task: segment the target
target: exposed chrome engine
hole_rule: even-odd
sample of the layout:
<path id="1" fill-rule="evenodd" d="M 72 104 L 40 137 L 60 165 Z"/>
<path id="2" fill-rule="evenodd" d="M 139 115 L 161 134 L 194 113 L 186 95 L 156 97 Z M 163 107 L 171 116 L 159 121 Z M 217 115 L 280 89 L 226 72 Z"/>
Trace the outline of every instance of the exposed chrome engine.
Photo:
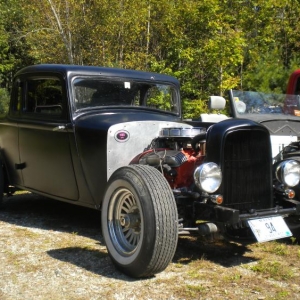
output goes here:
<path id="1" fill-rule="evenodd" d="M 157 138 L 153 140 L 151 144 L 139 157 L 138 164 L 149 165 L 158 168 L 164 175 L 173 189 L 189 187 L 193 184 L 193 173 L 196 167 L 200 165 L 203 161 L 205 156 L 205 148 L 206 128 L 163 128 Z"/>

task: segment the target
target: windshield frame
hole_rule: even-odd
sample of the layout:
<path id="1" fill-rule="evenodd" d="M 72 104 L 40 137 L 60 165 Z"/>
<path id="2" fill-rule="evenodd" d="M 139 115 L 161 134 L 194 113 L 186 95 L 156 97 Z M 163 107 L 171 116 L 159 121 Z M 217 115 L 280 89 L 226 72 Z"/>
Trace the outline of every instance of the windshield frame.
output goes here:
<path id="1" fill-rule="evenodd" d="M 181 116 L 181 106 L 179 89 L 174 83 L 166 81 L 157 81 L 153 80 L 149 81 L 141 79 L 118 77 L 106 77 L 95 75 L 76 74 L 76 75 L 72 77 L 70 81 L 71 85 L 70 89 L 71 91 L 71 99 L 73 110 L 76 113 L 98 109 L 107 108 L 112 109 L 117 108 L 149 110 L 169 114 L 176 116 Z M 113 85 L 116 89 L 117 93 L 121 93 L 121 88 L 117 91 L 117 86 L 123 86 L 122 91 L 127 93 L 128 99 L 130 99 L 130 92 L 135 92 L 133 88 L 134 86 L 136 89 L 136 93 L 141 93 L 142 87 L 148 87 L 147 91 L 151 88 L 155 89 L 157 86 L 157 90 L 169 97 L 169 103 L 161 102 L 158 104 L 164 106 L 164 109 L 148 105 L 145 101 L 148 99 L 146 94 L 140 96 L 139 102 L 131 102 L 121 101 L 123 98 L 119 95 L 119 102 L 117 103 L 92 105 L 86 101 L 86 105 L 79 106 L 77 96 L 76 86 L 83 88 L 84 84 L 83 81 L 86 81 L 87 89 L 91 89 L 90 94 L 93 89 L 99 88 L 102 85 Z M 80 85 L 78 81 L 82 81 Z M 169 89 L 169 94 L 167 90 L 167 89 Z M 144 100 L 143 97 L 147 97 Z M 169 106 L 169 108 L 165 107 Z"/>

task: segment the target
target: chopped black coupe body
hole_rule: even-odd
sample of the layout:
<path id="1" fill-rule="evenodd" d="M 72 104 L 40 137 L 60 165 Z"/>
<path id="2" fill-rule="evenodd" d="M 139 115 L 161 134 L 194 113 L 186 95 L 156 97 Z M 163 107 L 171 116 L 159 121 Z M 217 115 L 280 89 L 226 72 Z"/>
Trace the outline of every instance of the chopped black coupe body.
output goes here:
<path id="1" fill-rule="evenodd" d="M 25 68 L 18 72 L 14 79 L 9 114 L 0 120 L 1 174 L 1 190 L 10 194 L 13 188 L 24 189 L 59 200 L 101 210 L 102 230 L 108 251 L 115 265 L 125 273 L 135 277 L 150 276 L 165 269 L 172 259 L 176 249 L 178 234 L 198 233 L 204 235 L 220 231 L 251 230 L 259 241 L 292 236 L 284 221 L 284 216 L 300 214 L 300 202 L 289 199 L 291 188 L 299 182 L 299 164 L 292 160 L 278 168 L 278 176 L 282 181 L 283 193 L 277 194 L 273 187 L 272 158 L 269 132 L 265 127 L 251 120 L 230 119 L 214 124 L 203 122 L 182 122 L 179 82 L 173 77 L 154 73 L 108 68 L 62 65 L 38 65 Z"/>

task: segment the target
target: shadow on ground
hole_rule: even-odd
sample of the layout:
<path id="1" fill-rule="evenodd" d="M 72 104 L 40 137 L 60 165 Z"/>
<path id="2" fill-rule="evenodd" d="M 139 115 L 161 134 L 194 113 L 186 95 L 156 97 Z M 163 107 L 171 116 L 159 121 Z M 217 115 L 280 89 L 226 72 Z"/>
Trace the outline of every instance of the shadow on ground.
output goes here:
<path id="1" fill-rule="evenodd" d="M 234 242 L 231 242 L 225 239 L 218 240 L 212 241 L 208 241 L 202 238 L 192 237 L 180 237 L 178 243 L 177 250 L 174 258 L 174 262 L 187 264 L 195 260 L 199 260 L 204 259 L 220 265 L 224 267 L 231 267 L 255 261 L 256 259 L 250 255 L 244 256 L 246 252 L 247 253 L 251 253 L 251 250 L 246 245 Z"/>
<path id="2" fill-rule="evenodd" d="M 104 245 L 101 233 L 100 213 L 98 211 L 58 201 L 28 193 L 7 198 L 4 202 L 4 207 L 0 212 L 0 221 L 25 227 L 72 233 L 93 239 L 102 245 Z M 230 267 L 248 263 L 257 260 L 251 256 L 251 252 L 246 243 L 241 243 L 231 242 L 226 239 L 212 242 L 195 237 L 179 237 L 178 246 L 173 261 L 175 263 L 187 264 L 195 260 L 204 259 L 226 267 Z M 128 281 L 133 279 L 121 274 L 115 269 L 106 252 L 97 251 L 86 248 L 74 247 L 69 248 L 56 249 L 48 251 L 49 256 L 61 261 L 67 262 L 99 275 L 110 277 L 114 277 Z M 299 220 L 293 220 L 296 242 L 300 240 L 300 224 Z M 290 240 L 281 240 L 282 243 L 290 243 Z"/>
<path id="3" fill-rule="evenodd" d="M 70 263 L 80 268 L 84 269 L 97 275 L 106 276 L 104 277 L 114 278 L 127 281 L 131 281 L 134 280 L 121 273 L 115 268 L 106 252 L 86 248 L 78 247 L 66 247 L 68 248 L 56 249 L 47 251 L 48 255 L 55 259 L 63 262 Z"/>
<path id="4" fill-rule="evenodd" d="M 4 198 L 4 205 L 0 212 L 0 221 L 6 222 L 20 226 L 71 233 L 75 232 L 79 235 L 97 239 L 102 243 L 100 212 L 95 210 L 50 199 L 36 194 L 27 193 Z"/>

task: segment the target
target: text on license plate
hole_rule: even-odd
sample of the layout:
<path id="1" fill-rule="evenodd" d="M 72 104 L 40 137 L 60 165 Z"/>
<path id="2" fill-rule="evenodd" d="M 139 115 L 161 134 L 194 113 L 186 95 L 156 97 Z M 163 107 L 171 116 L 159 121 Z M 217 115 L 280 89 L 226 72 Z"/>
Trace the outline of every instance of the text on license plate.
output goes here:
<path id="1" fill-rule="evenodd" d="M 263 242 L 277 239 L 284 238 L 292 236 L 292 234 L 290 230 L 281 216 L 272 216 L 274 217 L 269 217 L 257 219 L 248 220 L 249 225 L 256 238 L 258 242 Z"/>

